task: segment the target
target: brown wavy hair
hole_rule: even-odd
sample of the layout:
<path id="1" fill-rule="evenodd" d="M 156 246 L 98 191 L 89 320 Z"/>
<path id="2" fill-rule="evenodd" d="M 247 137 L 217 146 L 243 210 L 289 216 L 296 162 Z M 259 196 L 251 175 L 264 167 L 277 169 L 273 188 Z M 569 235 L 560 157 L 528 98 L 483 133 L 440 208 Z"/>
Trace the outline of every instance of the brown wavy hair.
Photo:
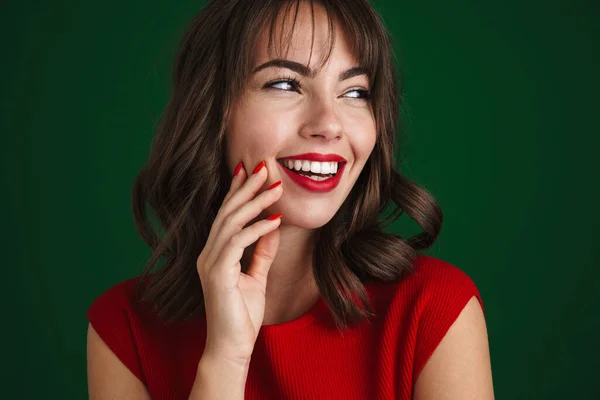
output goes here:
<path id="1" fill-rule="evenodd" d="M 167 324 L 192 321 L 202 316 L 204 309 L 202 289 L 196 268 L 196 261 L 207 240 L 212 223 L 230 185 L 232 178 L 225 164 L 225 122 L 232 102 L 243 90 L 250 74 L 256 44 L 263 27 L 269 27 L 269 52 L 273 49 L 275 21 L 280 12 L 291 13 L 295 24 L 301 0 L 212 0 L 196 15 L 184 35 L 174 61 L 171 97 L 158 123 L 149 158 L 135 179 L 132 192 L 133 215 L 138 232 L 153 252 L 143 269 L 138 285 L 138 301 L 150 302 L 159 317 Z M 376 144 L 352 190 L 334 217 L 317 232 L 319 236 L 313 255 L 313 271 L 320 293 L 332 312 L 336 325 L 341 329 L 374 316 L 364 284 L 371 281 L 395 282 L 412 272 L 416 251 L 430 247 L 441 230 L 443 216 L 440 207 L 430 194 L 395 169 L 396 133 L 401 131 L 400 106 L 402 87 L 398 87 L 394 54 L 389 33 L 368 0 L 309 0 L 314 19 L 314 1 L 325 7 L 329 23 L 329 48 L 324 63 L 329 59 L 335 38 L 334 23 L 337 18 L 351 38 L 359 63 L 367 69 L 371 88 L 371 99 L 377 130 Z M 406 239 L 383 231 L 404 213 L 417 222 L 423 232 Z M 279 43 L 290 43 L 288 38 L 279 37 Z M 357 305 L 352 297 L 360 299 L 364 308 Z"/>

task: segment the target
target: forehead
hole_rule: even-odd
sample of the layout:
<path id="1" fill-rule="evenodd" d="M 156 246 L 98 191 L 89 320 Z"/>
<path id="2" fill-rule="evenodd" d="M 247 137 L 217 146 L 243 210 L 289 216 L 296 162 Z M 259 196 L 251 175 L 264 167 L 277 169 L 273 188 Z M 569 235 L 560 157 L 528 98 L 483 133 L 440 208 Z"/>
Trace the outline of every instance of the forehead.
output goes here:
<path id="1" fill-rule="evenodd" d="M 272 59 L 278 58 L 291 60 L 307 65 L 314 70 L 325 61 L 330 46 L 333 45 L 328 64 L 339 65 L 341 68 L 358 63 L 350 38 L 337 17 L 332 15 L 333 28 L 330 24 L 329 17 L 324 7 L 315 2 L 311 11 L 311 5 L 305 2 L 300 2 L 297 11 L 295 6 L 283 7 L 272 22 L 268 21 L 258 37 L 254 51 L 253 64 L 256 66 Z M 335 35 L 335 43 L 330 43 L 331 35 Z"/>

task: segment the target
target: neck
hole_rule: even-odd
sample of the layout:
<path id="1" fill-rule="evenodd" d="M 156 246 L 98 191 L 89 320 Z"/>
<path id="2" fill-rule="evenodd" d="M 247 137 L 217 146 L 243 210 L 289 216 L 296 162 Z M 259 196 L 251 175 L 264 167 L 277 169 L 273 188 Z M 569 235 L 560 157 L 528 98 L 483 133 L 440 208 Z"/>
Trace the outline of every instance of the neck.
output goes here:
<path id="1" fill-rule="evenodd" d="M 295 319 L 302 315 L 317 301 L 319 294 L 312 270 L 313 262 L 312 258 L 316 235 L 316 231 L 288 225 L 280 225 L 280 242 L 278 251 L 269 271 L 267 281 L 265 314 L 263 325 L 268 325 L 281 323 Z M 248 269 L 256 243 L 245 250 L 241 263 L 243 272 Z"/>

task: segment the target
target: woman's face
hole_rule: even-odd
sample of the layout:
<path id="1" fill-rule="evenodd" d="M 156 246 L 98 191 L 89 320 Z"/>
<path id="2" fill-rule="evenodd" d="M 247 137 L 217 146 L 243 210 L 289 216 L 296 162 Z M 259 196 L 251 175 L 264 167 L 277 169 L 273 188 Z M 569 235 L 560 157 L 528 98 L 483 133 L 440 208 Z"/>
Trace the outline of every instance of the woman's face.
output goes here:
<path id="1" fill-rule="evenodd" d="M 226 135 L 227 147 L 227 160 L 230 171 L 242 160 L 248 175 L 260 161 L 265 160 L 269 175 L 263 190 L 276 181 L 282 180 L 283 193 L 280 199 L 264 211 L 262 217 L 282 212 L 282 223 L 310 229 L 323 226 L 334 216 L 350 192 L 374 147 L 376 139 L 376 125 L 370 103 L 365 97 L 369 88 L 368 76 L 360 71 L 344 75 L 348 71 L 359 66 L 346 35 L 336 22 L 336 42 L 327 64 L 314 76 L 310 75 L 323 59 L 327 43 L 328 21 L 323 7 L 315 3 L 315 26 L 313 51 L 309 72 L 302 70 L 301 65 L 306 65 L 311 54 L 311 9 L 302 1 L 288 54 L 285 59 L 294 64 L 264 66 L 271 60 L 267 52 L 267 38 L 263 32 L 256 49 L 253 71 L 245 91 L 232 106 Z M 323 164 L 306 152 L 324 156 L 331 168 L 340 156 L 346 161 L 337 164 L 338 172 L 334 178 L 316 181 L 304 175 L 314 174 L 320 167 L 323 176 Z M 292 171 L 285 167 L 299 165 L 301 170 L 311 167 L 311 171 Z M 293 156 L 300 156 L 298 161 L 287 161 Z M 274 38 L 280 37 L 276 29 Z"/>

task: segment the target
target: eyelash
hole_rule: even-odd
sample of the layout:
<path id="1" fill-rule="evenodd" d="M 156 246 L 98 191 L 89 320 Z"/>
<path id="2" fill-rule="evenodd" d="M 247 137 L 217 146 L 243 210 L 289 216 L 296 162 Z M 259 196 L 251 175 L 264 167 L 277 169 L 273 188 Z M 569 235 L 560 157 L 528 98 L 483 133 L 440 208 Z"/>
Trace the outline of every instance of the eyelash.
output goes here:
<path id="1" fill-rule="evenodd" d="M 264 88 L 285 91 L 289 90 L 274 88 L 273 85 L 281 83 L 288 83 L 293 86 L 292 90 L 297 90 L 301 88 L 300 82 L 296 79 L 292 77 L 285 77 L 269 82 L 264 85 Z M 369 91 L 364 89 L 353 89 L 349 92 L 356 92 L 361 93 L 360 97 L 350 97 L 353 99 L 361 99 L 369 101 L 371 99 L 371 95 Z"/>

